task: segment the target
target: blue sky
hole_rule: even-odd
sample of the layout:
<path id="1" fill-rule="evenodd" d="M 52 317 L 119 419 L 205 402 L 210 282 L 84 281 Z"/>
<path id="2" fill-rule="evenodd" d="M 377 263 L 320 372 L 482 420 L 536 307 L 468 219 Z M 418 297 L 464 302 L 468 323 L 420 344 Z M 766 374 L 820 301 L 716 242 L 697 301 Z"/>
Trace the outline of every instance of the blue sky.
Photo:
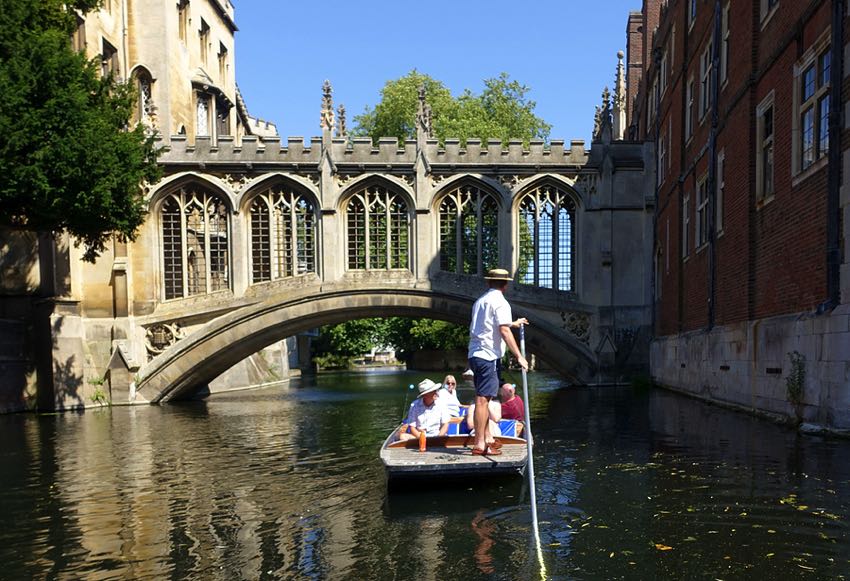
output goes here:
<path id="1" fill-rule="evenodd" d="M 528 96 L 537 103 L 536 113 L 552 126 L 551 139 L 590 139 L 595 106 L 600 103 L 603 86 L 613 87 L 618 49 L 625 52 L 627 13 L 640 10 L 642 0 L 527 0 L 523 2 L 500 0 L 434 0 L 415 2 L 407 0 L 352 0 L 346 1 L 234 0 L 238 30 L 236 40 L 236 78 L 252 116 L 276 122 L 281 136 L 312 136 L 320 134 L 319 119 L 322 81 L 329 78 L 334 88 L 334 105 L 345 104 L 350 127 L 355 114 L 378 102 L 380 91 L 386 81 L 399 78 L 414 68 L 443 82 L 456 95 L 467 89 L 480 93 L 484 80 L 504 72 L 532 89 Z"/>

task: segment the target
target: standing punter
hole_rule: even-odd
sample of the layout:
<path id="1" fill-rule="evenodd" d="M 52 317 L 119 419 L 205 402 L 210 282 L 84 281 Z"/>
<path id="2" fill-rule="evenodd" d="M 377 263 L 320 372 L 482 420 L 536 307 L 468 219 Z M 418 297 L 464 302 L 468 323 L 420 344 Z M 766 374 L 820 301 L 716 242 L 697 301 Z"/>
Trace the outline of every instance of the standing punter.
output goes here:
<path id="1" fill-rule="evenodd" d="M 473 307 L 470 328 L 470 341 L 468 354 L 470 368 L 474 373 L 474 383 L 476 392 L 474 416 L 475 440 L 472 452 L 475 455 L 500 455 L 501 443 L 497 441 L 489 446 L 485 443 L 490 439 L 488 421 L 489 400 L 497 396 L 501 380 L 501 358 L 504 354 L 504 340 L 522 368 L 528 370 L 527 360 L 522 355 L 510 328 L 529 323 L 525 317 L 512 321 L 511 308 L 503 294 L 511 279 L 508 271 L 503 269 L 493 269 L 488 271 L 484 278 L 488 283 L 489 290 L 478 299 Z"/>

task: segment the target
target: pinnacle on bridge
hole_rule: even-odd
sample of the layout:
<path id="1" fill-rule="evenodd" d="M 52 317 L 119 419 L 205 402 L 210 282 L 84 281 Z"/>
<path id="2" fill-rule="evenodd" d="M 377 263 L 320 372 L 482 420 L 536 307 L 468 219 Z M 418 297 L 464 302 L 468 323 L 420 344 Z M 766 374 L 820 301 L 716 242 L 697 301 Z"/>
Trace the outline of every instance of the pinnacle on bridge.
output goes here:
<path id="1" fill-rule="evenodd" d="M 617 52 L 618 62 L 615 80 L 615 91 L 613 99 L 613 139 L 620 140 L 624 139 L 626 128 L 626 88 L 625 83 L 624 54 L 622 50 Z"/>
<path id="2" fill-rule="evenodd" d="M 346 117 L 346 110 L 344 104 L 340 104 L 337 110 L 337 114 L 338 124 L 336 132 L 336 136 L 340 138 L 344 138 L 347 136 Z"/>
<path id="3" fill-rule="evenodd" d="M 606 85 L 602 93 L 602 102 L 601 106 L 597 106 L 595 114 L 593 139 L 596 141 L 611 142 L 612 126 L 611 94 L 609 89 Z"/>
<path id="4" fill-rule="evenodd" d="M 426 101 L 426 89 L 424 83 L 418 87 L 418 109 L 416 117 L 417 139 L 421 148 L 427 139 L 432 137 L 432 112 L 431 107 Z"/>
<path id="5" fill-rule="evenodd" d="M 332 88 L 329 80 L 325 80 L 323 86 L 323 90 L 322 107 L 320 117 L 320 126 L 322 130 L 323 138 L 327 138 L 330 142 L 330 138 L 335 125 L 334 112 L 332 98 Z"/>

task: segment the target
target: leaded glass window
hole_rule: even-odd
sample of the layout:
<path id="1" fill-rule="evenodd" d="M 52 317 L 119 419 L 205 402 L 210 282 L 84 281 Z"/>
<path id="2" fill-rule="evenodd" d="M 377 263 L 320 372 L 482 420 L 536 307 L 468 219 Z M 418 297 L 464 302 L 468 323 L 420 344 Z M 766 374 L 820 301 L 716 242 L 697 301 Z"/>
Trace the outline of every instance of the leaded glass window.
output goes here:
<path id="1" fill-rule="evenodd" d="M 440 226 L 440 270 L 462 274 L 483 274 L 486 270 L 499 266 L 498 216 L 499 210 L 498 204 L 494 196 L 472 185 L 464 185 L 448 193 L 442 200 L 439 206 Z"/>
<path id="2" fill-rule="evenodd" d="M 565 291 L 573 291 L 573 266 L 575 231 L 574 227 L 576 208 L 574 201 L 565 191 L 550 185 L 543 185 L 525 194 L 520 201 L 518 226 L 519 244 L 519 257 L 517 273 L 517 281 L 524 284 Z"/>
<path id="3" fill-rule="evenodd" d="M 379 269 L 404 269 L 410 267 L 410 218 L 407 204 L 401 195 L 378 185 L 371 185 L 353 194 L 346 205 L 348 270 Z"/>
<path id="4" fill-rule="evenodd" d="M 316 271 L 316 258 L 317 220 L 315 207 L 305 195 L 285 187 L 278 185 L 261 193 L 254 198 L 251 205 L 251 240 L 252 282 L 255 283 L 300 275 Z"/>
<path id="5" fill-rule="evenodd" d="M 160 210 L 162 233 L 164 295 L 166 300 L 229 289 L 229 215 L 227 207 L 218 195 L 193 185 L 183 188 L 165 197 Z"/>

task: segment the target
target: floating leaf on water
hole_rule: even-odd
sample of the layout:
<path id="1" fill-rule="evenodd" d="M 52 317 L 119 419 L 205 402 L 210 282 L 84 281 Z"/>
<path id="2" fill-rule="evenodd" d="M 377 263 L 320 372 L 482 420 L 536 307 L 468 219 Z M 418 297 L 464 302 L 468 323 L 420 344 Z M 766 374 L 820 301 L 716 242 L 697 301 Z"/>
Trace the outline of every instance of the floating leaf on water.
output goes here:
<path id="1" fill-rule="evenodd" d="M 662 544 L 657 543 L 653 546 L 655 546 L 655 548 L 661 551 L 668 551 L 673 549 L 673 547 Z"/>
<path id="2" fill-rule="evenodd" d="M 776 555 L 775 554 L 775 553 L 772 552 L 767 554 L 766 555 L 767 558 L 771 558 Z"/>
<path id="3" fill-rule="evenodd" d="M 615 556 L 615 552 L 611 552 L 609 555 L 609 558 L 613 558 Z"/>
<path id="4" fill-rule="evenodd" d="M 698 540 L 695 537 L 691 536 L 690 536 L 682 540 L 685 542 L 694 542 Z"/>
<path id="5" fill-rule="evenodd" d="M 747 512 L 741 512 L 739 516 L 747 516 Z"/>
<path id="6" fill-rule="evenodd" d="M 708 534 L 718 534 L 718 531 L 716 530 L 710 530 L 709 529 Z"/>
<path id="7" fill-rule="evenodd" d="M 808 509 L 809 507 L 806 505 L 800 505 L 795 508 L 800 511 L 804 511 Z"/>
<path id="8" fill-rule="evenodd" d="M 776 532 L 776 531 L 772 529 L 769 529 L 766 531 L 770 534 L 775 534 Z"/>
<path id="9" fill-rule="evenodd" d="M 797 562 L 797 566 L 802 569 L 809 571 L 815 571 L 815 568 L 798 563 Z"/>
<path id="10" fill-rule="evenodd" d="M 559 542 L 553 542 L 548 545 L 554 547 L 561 546 L 561 543 Z"/>

